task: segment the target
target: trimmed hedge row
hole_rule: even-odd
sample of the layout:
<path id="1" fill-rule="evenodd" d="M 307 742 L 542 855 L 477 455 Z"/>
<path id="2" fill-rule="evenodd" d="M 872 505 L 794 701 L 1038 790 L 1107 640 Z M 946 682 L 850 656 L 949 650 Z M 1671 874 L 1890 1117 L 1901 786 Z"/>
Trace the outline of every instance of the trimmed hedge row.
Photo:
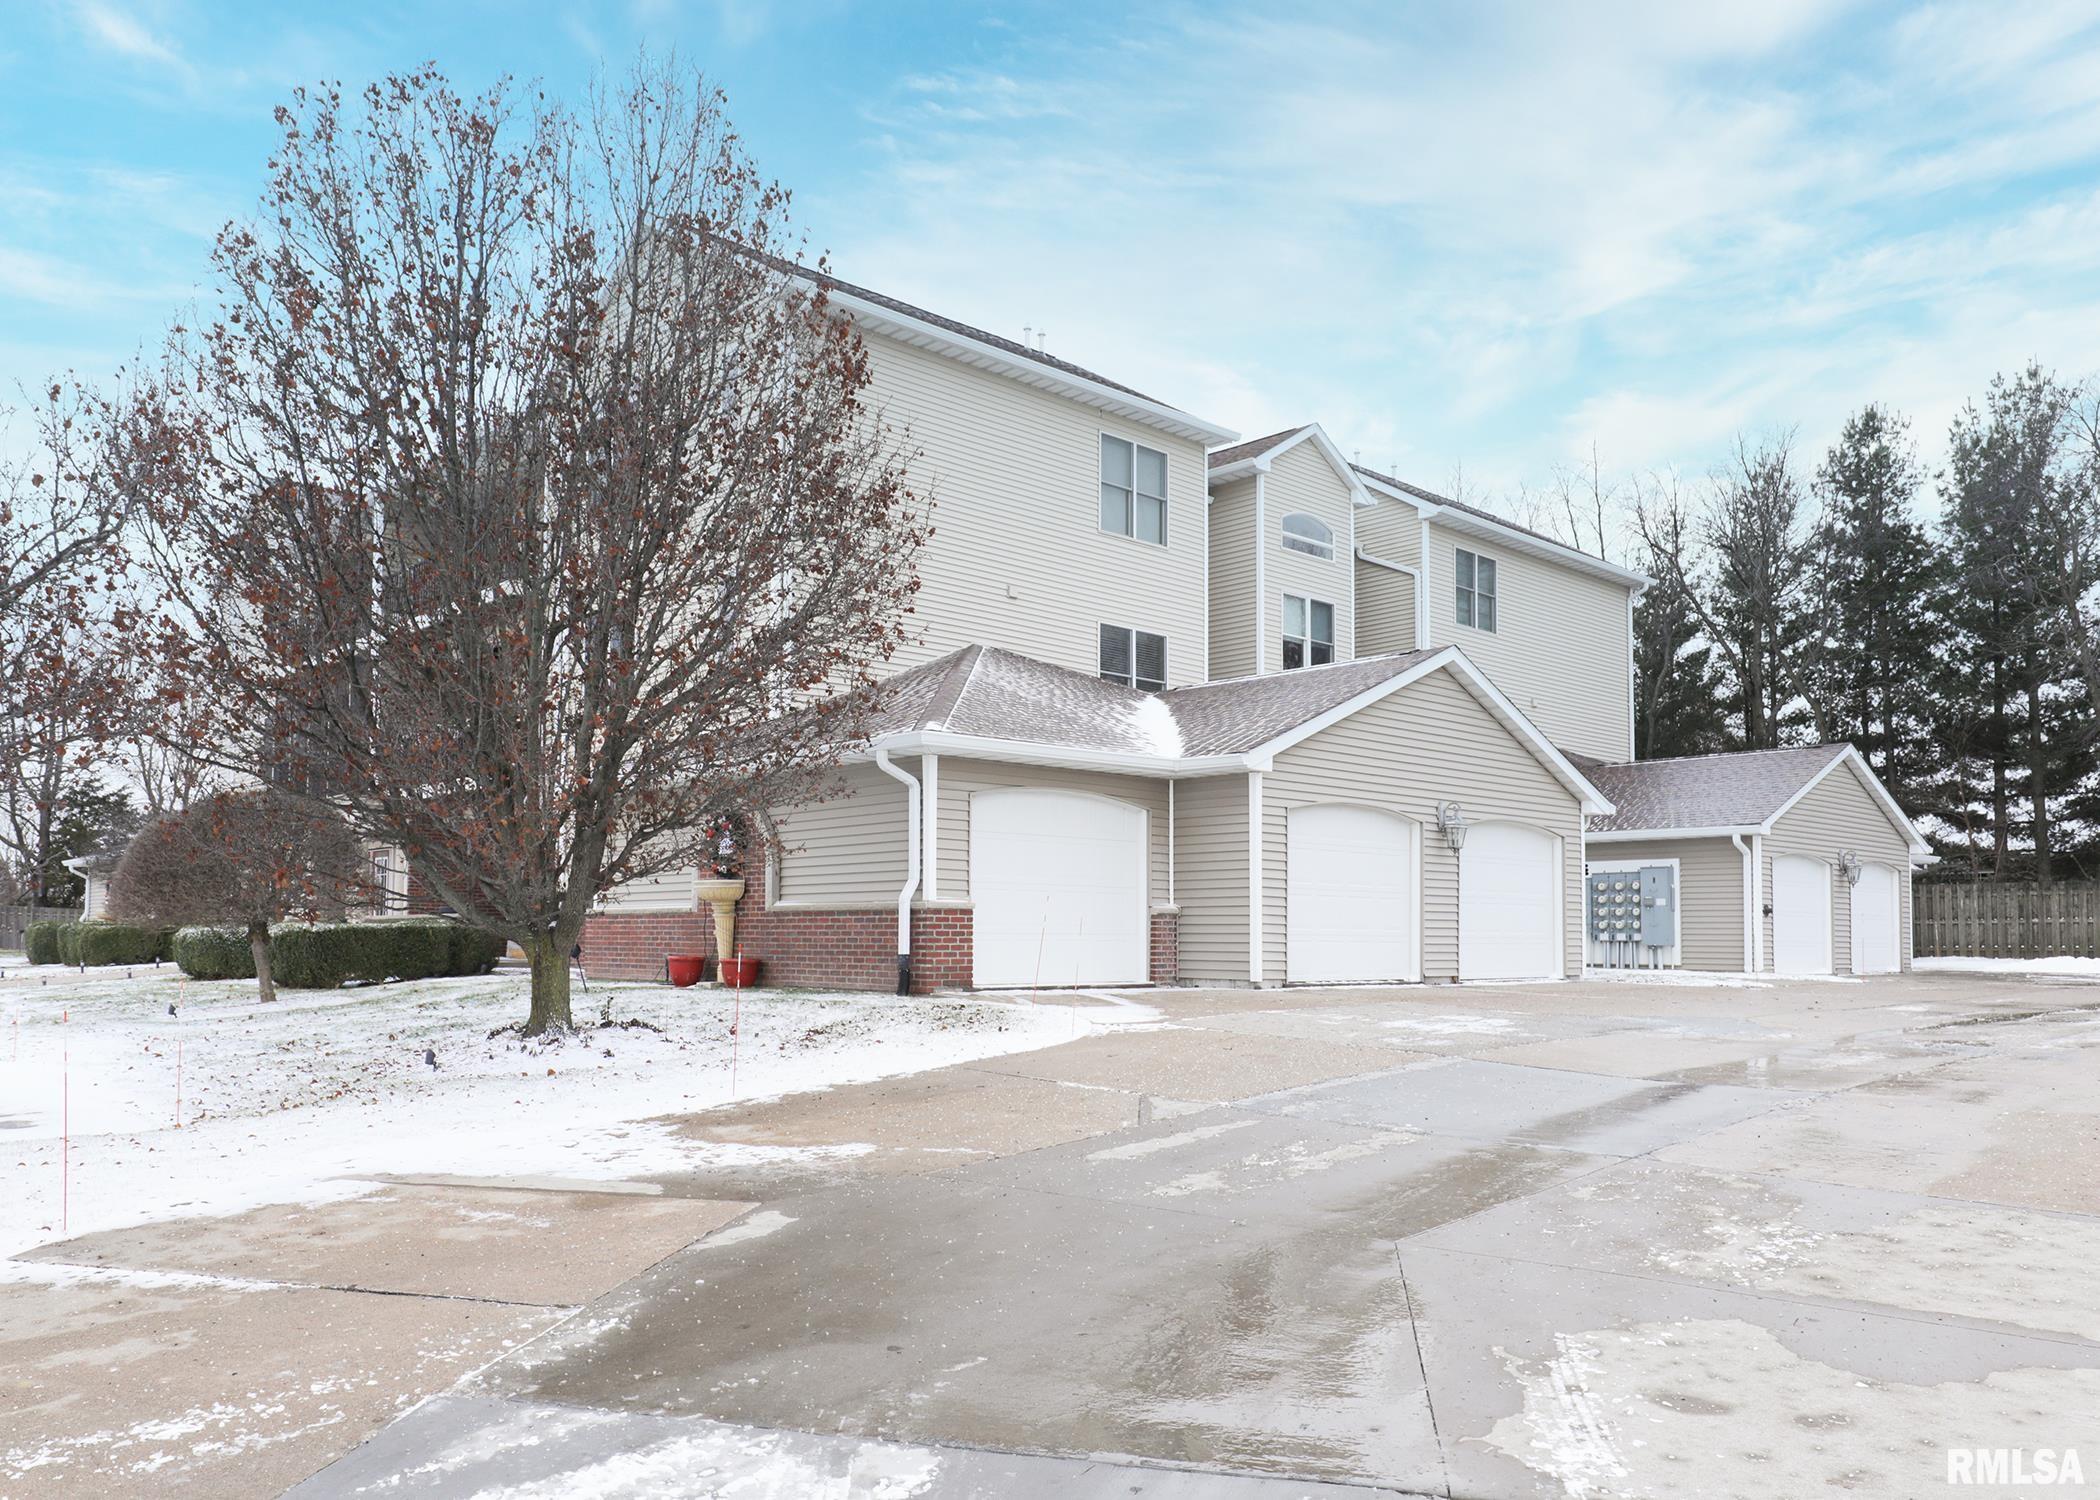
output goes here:
<path id="1" fill-rule="evenodd" d="M 273 977 L 286 988 L 336 988 L 348 982 L 477 974 L 490 972 L 507 948 L 504 939 L 459 922 L 438 917 L 360 923 L 284 924 L 272 928 L 270 942 Z M 254 978 L 253 957 L 245 931 L 235 928 L 190 927 L 175 933 L 173 956 L 186 975 L 202 979 Z"/>
<path id="2" fill-rule="evenodd" d="M 171 956 L 171 942 L 175 929 L 93 920 L 74 922 L 47 921 L 30 924 L 24 935 L 25 954 L 31 964 L 61 963 L 72 966 L 146 965 Z"/>
<path id="3" fill-rule="evenodd" d="M 24 941 L 25 956 L 30 964 L 54 964 L 62 961 L 62 931 L 76 924 L 47 920 L 29 923 L 25 930 Z"/>

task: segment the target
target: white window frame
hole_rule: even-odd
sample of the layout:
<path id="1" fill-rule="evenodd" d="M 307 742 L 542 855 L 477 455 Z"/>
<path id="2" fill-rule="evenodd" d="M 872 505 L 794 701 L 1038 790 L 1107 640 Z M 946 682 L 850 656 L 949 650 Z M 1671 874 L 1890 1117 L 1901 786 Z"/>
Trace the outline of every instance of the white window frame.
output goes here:
<path id="1" fill-rule="evenodd" d="M 1466 547 L 1455 547 L 1454 552 L 1454 624 L 1486 633 L 1499 633 L 1499 600 L 1500 560 L 1496 557 Z M 1471 586 L 1459 581 L 1459 560 L 1470 557 L 1474 563 L 1474 582 Z M 1494 587 L 1484 590 L 1478 587 L 1479 566 L 1484 561 L 1494 571 Z M 1481 624 L 1481 600 L 1487 603 L 1487 624 Z M 1461 615 L 1461 605 L 1470 604 L 1470 608 Z"/>
<path id="2" fill-rule="evenodd" d="M 1168 494 L 1172 486 L 1170 455 L 1164 450 L 1130 437 L 1103 429 L 1098 434 L 1096 457 L 1097 463 L 1096 515 L 1097 529 L 1104 535 L 1120 537 L 1147 546 L 1165 547 L 1170 543 L 1171 507 Z M 1108 527 L 1102 514 L 1101 489 L 1110 486 L 1105 469 L 1105 443 L 1112 440 L 1128 445 L 1132 450 L 1132 475 L 1127 494 L 1129 530 L 1119 530 Z M 1158 455 L 1161 461 L 1161 495 L 1151 496 L 1138 489 L 1138 465 L 1137 454 L 1140 449 Z M 1156 543 L 1139 535 L 1136 522 L 1140 499 L 1157 499 L 1160 506 L 1160 538 Z"/>
<path id="3" fill-rule="evenodd" d="M 1331 664 L 1337 660 L 1335 638 L 1340 612 L 1333 601 L 1315 596 L 1285 591 L 1281 596 L 1279 622 L 1280 662 L 1289 644 L 1296 642 L 1301 646 L 1301 663 L 1295 669 L 1283 661 L 1282 670 L 1296 670 L 1312 666 Z M 1324 643 L 1328 650 L 1328 660 L 1324 663 L 1311 661 L 1313 645 L 1317 642 L 1310 629 L 1315 605 L 1323 605 L 1329 609 L 1330 636 Z M 1303 635 L 1293 636 L 1288 629 L 1289 604 L 1294 599 L 1301 602 L 1305 609 L 1305 628 Z"/>
<path id="4" fill-rule="evenodd" d="M 1097 622 L 1096 636 L 1097 652 L 1097 675 L 1101 680 L 1114 682 L 1146 692 L 1161 691 L 1167 684 L 1172 641 L 1166 632 L 1146 629 L 1109 622 Z M 1100 664 L 1101 632 L 1118 629 L 1129 635 L 1131 671 L 1127 678 L 1110 675 Z M 1138 635 L 1153 635 L 1161 642 L 1161 675 L 1158 688 L 1141 686 L 1137 678 L 1138 653 L 1137 640 Z"/>
<path id="5" fill-rule="evenodd" d="M 1334 554 L 1334 529 L 1313 514 L 1301 511 L 1287 514 L 1279 521 L 1281 548 L 1326 561 L 1332 561 Z M 1293 531 L 1292 522 L 1307 522 L 1313 531 Z"/>

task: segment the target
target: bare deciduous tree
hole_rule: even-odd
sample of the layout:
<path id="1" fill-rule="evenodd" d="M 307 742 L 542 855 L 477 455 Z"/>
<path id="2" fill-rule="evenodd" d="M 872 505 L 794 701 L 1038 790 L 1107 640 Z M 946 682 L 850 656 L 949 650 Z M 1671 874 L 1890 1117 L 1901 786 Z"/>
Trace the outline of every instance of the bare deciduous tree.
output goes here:
<path id="1" fill-rule="evenodd" d="M 215 250 L 224 303 L 207 329 L 178 348 L 158 418 L 184 441 L 184 460 L 156 495 L 155 570 L 173 601 L 168 654 L 189 690 L 226 710 L 207 752 L 218 764 L 343 811 L 362 836 L 402 847 L 439 898 L 524 947 L 532 962 L 531 1033 L 570 1024 L 568 953 L 600 891 L 695 861 L 694 830 L 715 816 L 819 795 L 861 727 L 865 685 L 904 638 L 924 514 L 903 480 L 907 452 L 868 404 L 869 355 L 829 299 L 824 271 L 795 265 L 783 191 L 759 178 L 724 118 L 719 96 L 663 72 L 642 71 L 580 118 L 506 84 L 466 99 L 428 68 L 368 89 L 358 112 L 327 91 L 278 112 L 284 136 L 257 222 L 226 229 Z"/>
<path id="2" fill-rule="evenodd" d="M 277 998 L 269 948 L 271 924 L 301 917 L 339 916 L 368 892 L 360 844 L 344 822 L 307 802 L 263 787 L 205 797 L 180 815 L 156 820 L 133 838 L 112 875 L 109 900 L 112 913 L 125 920 L 173 925 L 204 923 L 240 925 L 248 937 L 262 1002 Z"/>

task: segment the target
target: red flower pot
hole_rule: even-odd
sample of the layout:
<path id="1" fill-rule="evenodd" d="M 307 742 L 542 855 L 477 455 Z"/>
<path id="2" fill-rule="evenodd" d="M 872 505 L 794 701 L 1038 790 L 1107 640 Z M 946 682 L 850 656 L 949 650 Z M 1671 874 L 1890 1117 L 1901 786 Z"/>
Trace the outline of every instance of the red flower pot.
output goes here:
<path id="1" fill-rule="evenodd" d="M 702 980 L 706 959 L 701 955 L 672 955 L 667 958 L 668 975 L 671 983 L 677 987 L 688 987 Z"/>
<path id="2" fill-rule="evenodd" d="M 757 983 L 760 967 L 760 959 L 745 957 L 723 959 L 720 963 L 721 982 L 735 988 L 751 987 Z"/>

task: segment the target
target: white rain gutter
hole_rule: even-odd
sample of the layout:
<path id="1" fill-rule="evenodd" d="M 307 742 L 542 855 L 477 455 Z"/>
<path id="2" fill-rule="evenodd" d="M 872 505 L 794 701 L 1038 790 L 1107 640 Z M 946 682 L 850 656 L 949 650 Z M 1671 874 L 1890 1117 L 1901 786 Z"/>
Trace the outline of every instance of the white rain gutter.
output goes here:
<path id="1" fill-rule="evenodd" d="M 905 784 L 908 798 L 907 827 L 908 860 L 906 881 L 898 896 L 898 994 L 909 994 L 911 987 L 911 909 L 921 876 L 921 841 L 922 791 L 920 781 L 892 763 L 887 748 L 877 746 L 872 754 L 874 762 L 882 772 Z"/>
<path id="2" fill-rule="evenodd" d="M 1730 842 L 1743 857 L 1743 950 L 1745 971 L 1755 973 L 1759 971 L 1757 948 L 1758 931 L 1756 861 L 1753 848 L 1745 844 L 1740 833 L 1730 834 Z"/>

